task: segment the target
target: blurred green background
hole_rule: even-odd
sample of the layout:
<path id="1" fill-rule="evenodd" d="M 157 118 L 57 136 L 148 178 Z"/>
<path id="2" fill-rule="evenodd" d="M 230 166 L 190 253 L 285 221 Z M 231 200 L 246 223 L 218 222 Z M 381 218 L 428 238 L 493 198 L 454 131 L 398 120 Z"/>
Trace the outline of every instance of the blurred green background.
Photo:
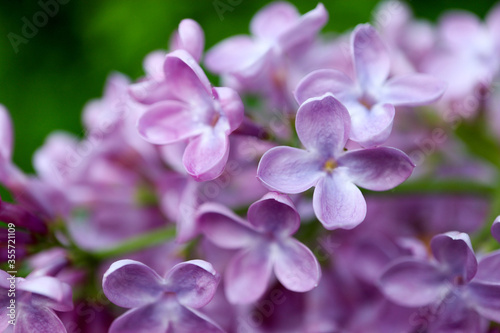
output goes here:
<path id="1" fill-rule="evenodd" d="M 32 172 L 31 155 L 43 142 L 45 137 L 53 130 L 65 130 L 81 136 L 83 132 L 80 119 L 81 109 L 88 100 L 100 96 L 107 76 L 111 71 L 119 71 L 135 79 L 142 75 L 142 59 L 150 51 L 167 47 L 170 35 L 182 18 L 192 18 L 199 22 L 205 31 L 207 48 L 225 38 L 238 33 L 247 33 L 250 20 L 253 14 L 270 1 L 262 0 L 140 0 L 61 0 L 57 14 L 49 18 L 47 24 L 40 28 L 35 36 L 18 45 L 18 53 L 15 53 L 7 35 L 11 32 L 22 37 L 23 17 L 32 22 L 33 16 L 42 9 L 39 1 L 3 0 L 0 4 L 0 91 L 0 102 L 10 110 L 15 125 L 15 147 L 14 160 L 25 171 Z M 360 23 L 370 21 L 372 11 L 378 2 L 371 0 L 335 0 L 323 2 L 330 13 L 330 20 L 324 31 L 344 31 Z M 417 17 L 435 21 L 444 10 L 454 8 L 467 9 L 483 17 L 495 2 L 484 0 L 437 0 L 431 1 L 415 0 L 409 2 Z M 315 1 L 297 0 L 292 1 L 302 14 L 316 6 Z M 240 3 L 220 16 L 214 7 L 214 3 Z M 39 0 L 44 3 L 57 0 Z"/>

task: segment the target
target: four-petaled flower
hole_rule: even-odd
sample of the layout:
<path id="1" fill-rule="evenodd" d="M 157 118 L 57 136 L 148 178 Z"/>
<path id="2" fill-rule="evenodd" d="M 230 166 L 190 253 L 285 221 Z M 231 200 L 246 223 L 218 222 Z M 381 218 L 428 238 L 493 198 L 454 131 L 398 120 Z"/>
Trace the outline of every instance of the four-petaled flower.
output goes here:
<path id="1" fill-rule="evenodd" d="M 380 282 L 381 289 L 386 296 L 395 303 L 405 306 L 416 307 L 432 304 L 440 305 L 439 321 L 433 323 L 433 332 L 479 332 L 482 324 L 477 312 L 483 317 L 496 322 L 500 321 L 500 251 L 494 252 L 481 258 L 478 262 L 473 251 L 469 236 L 465 233 L 455 232 L 450 232 L 432 237 L 431 248 L 434 260 L 430 261 L 420 258 L 405 258 L 398 260 L 388 267 L 381 277 Z"/>
<path id="2" fill-rule="evenodd" d="M 228 158 L 229 150 L 229 134 L 239 126 L 243 119 L 243 104 L 238 94 L 233 89 L 221 87 L 212 88 L 206 76 L 201 68 L 192 57 L 185 50 L 178 50 L 166 55 L 163 68 L 165 73 L 164 81 L 158 83 L 157 89 L 163 92 L 163 100 L 150 106 L 138 121 L 138 130 L 144 139 L 154 144 L 164 145 L 182 141 L 189 140 L 183 156 L 183 163 L 187 172 L 197 180 L 206 181 L 217 178 L 223 171 Z"/>
<path id="3" fill-rule="evenodd" d="M 284 195 L 271 192 L 250 206 L 248 212 L 248 221 L 244 220 L 222 205 L 211 203 L 204 204 L 200 207 L 197 220 L 204 235 L 212 242 L 221 248 L 230 249 L 241 249 L 231 260 L 228 264 L 225 273 L 225 288 L 226 296 L 231 303 L 240 304 L 250 303 L 259 299 L 265 292 L 270 280 L 273 268 L 277 278 L 287 289 L 298 292 L 303 292 L 311 290 L 318 284 L 321 274 L 319 264 L 311 251 L 304 245 L 291 236 L 298 230 L 300 223 L 300 217 L 290 199 Z"/>
<path id="4" fill-rule="evenodd" d="M 351 116 L 351 126 L 350 139 L 366 147 L 375 146 L 384 142 L 390 136 L 395 112 L 395 106 L 417 106 L 431 103 L 439 99 L 444 92 L 446 86 L 444 82 L 425 74 L 409 74 L 388 79 L 390 71 L 390 55 L 385 45 L 374 28 L 367 24 L 357 26 L 352 35 L 351 49 L 356 78 L 354 81 L 341 71 L 330 69 L 323 69 L 315 71 L 306 76 L 298 85 L 295 92 L 295 97 L 299 104 L 304 103 L 308 98 L 321 96 L 326 93 L 330 92 L 344 104 Z"/>
<path id="5" fill-rule="evenodd" d="M 195 310 L 204 306 L 210 302 L 214 295 L 219 281 L 219 277 L 214 270 L 211 264 L 202 260 L 192 260 L 175 265 L 167 274 L 165 278 L 158 275 L 154 270 L 142 263 L 131 260 L 121 260 L 112 264 L 105 274 L 103 280 L 103 291 L 110 301 L 119 306 L 131 309 L 114 321 L 110 328 L 109 333 L 129 333 L 192 332 L 220 333 L 224 331 L 218 325 L 202 314 Z"/>
<path id="6" fill-rule="evenodd" d="M 397 186 L 410 176 L 414 166 L 407 155 L 394 148 L 381 147 L 348 151 L 344 151 L 351 125 L 349 114 L 344 106 L 329 93 L 321 97 L 309 99 L 300 106 L 296 118 L 296 129 L 298 137 L 306 149 L 301 149 L 284 146 L 272 148 L 264 154 L 259 164 L 257 173 L 259 178 L 268 188 L 290 194 L 303 192 L 312 187 L 316 187 L 313 197 L 313 206 L 316 216 L 327 229 L 342 228 L 350 229 L 362 222 L 366 214 L 366 203 L 362 194 L 356 185 L 375 191 L 384 191 Z"/>
<path id="7" fill-rule="evenodd" d="M 54 277 L 32 274 L 25 278 L 15 277 L 0 269 L 0 331 L 5 332 L 22 333 L 27 332 L 50 333 L 66 333 L 66 329 L 57 315 L 54 311 L 71 311 L 73 308 L 71 287 L 67 284 L 60 281 Z"/>

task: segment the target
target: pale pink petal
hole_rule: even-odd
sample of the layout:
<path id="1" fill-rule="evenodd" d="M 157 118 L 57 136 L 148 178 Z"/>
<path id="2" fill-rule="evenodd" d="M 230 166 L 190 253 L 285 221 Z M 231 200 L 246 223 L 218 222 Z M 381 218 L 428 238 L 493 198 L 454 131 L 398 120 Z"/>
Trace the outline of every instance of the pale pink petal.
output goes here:
<path id="1" fill-rule="evenodd" d="M 121 260 L 112 264 L 104 275 L 102 284 L 104 293 L 110 301 L 119 306 L 127 308 L 132 308 L 141 306 L 158 300 L 164 292 L 164 281 L 156 272 L 146 265 L 136 261 L 130 260 Z"/>
<path id="2" fill-rule="evenodd" d="M 379 145 L 385 142 L 388 138 L 392 130 L 393 122 L 395 114 L 395 109 L 393 105 L 389 104 L 376 104 L 369 110 L 360 104 L 356 103 L 346 105 L 351 115 L 351 126 L 350 139 L 365 147 L 371 147 Z"/>
<path id="3" fill-rule="evenodd" d="M 300 193 L 310 188 L 315 185 L 322 173 L 320 160 L 318 156 L 305 150 L 283 146 L 273 148 L 266 152 L 262 157 L 259 163 L 257 171 L 257 176 L 263 183 L 268 188 L 285 193 Z"/>
<path id="4" fill-rule="evenodd" d="M 332 175 L 328 175 L 320 179 L 315 189 L 313 197 L 313 206 L 316 216 L 326 229 L 334 229 L 339 228 L 352 229 L 364 220 L 366 213 L 366 203 L 361 191 L 340 172 L 335 169 Z"/>
<path id="5" fill-rule="evenodd" d="M 199 207 L 197 214 L 197 222 L 202 232 L 208 239 L 219 247 L 227 249 L 234 249 L 248 247 L 254 243 L 258 236 L 256 232 L 252 230 L 250 225 L 226 207 L 216 203 L 206 203 Z"/>
<path id="6" fill-rule="evenodd" d="M 500 242 L 500 216 L 497 216 L 495 220 L 492 225 L 491 229 L 491 233 L 494 238 L 499 242 Z"/>
<path id="7" fill-rule="evenodd" d="M 316 287 L 320 281 L 321 272 L 319 264 L 316 258 L 309 248 L 293 238 L 288 238 L 278 244 L 278 247 L 274 269 L 277 278 L 283 285 L 287 289 L 298 292 L 306 292 Z"/>
<path id="8" fill-rule="evenodd" d="M 268 46 L 256 44 L 252 38 L 248 36 L 244 36 L 240 35 L 229 38 L 216 45 L 208 51 L 205 57 L 205 63 L 208 69 L 213 72 L 218 74 L 227 73 L 233 73 L 249 69 L 259 64 L 262 57 L 270 50 Z"/>
<path id="9" fill-rule="evenodd" d="M 53 277 L 47 276 L 39 276 L 35 277 L 28 277 L 18 284 L 17 289 L 33 293 L 34 299 L 32 303 L 47 306 L 59 311 L 69 311 L 73 309 L 72 294 L 71 287 L 67 284 Z"/>
<path id="10" fill-rule="evenodd" d="M 262 244 L 240 252 L 233 257 L 226 268 L 225 276 L 225 293 L 228 301 L 234 304 L 246 304 L 251 303 L 259 299 L 264 293 L 270 280 L 272 271 L 272 262 L 270 256 L 271 253 L 268 244 Z"/>
<path id="11" fill-rule="evenodd" d="M 173 50 L 182 49 L 188 52 L 196 61 L 200 61 L 203 52 L 204 46 L 204 34 L 202 29 L 200 25 L 195 21 L 191 19 L 185 19 L 180 22 L 178 29 L 175 33 L 172 39 L 171 44 L 171 49 Z"/>
<path id="12" fill-rule="evenodd" d="M 300 16 L 297 10 L 292 4 L 285 2 L 276 2 L 268 5 L 259 11 L 253 18 L 250 24 L 250 30 L 253 35 L 263 39 L 267 39 L 272 41 L 292 26 L 299 20 Z"/>
<path id="13" fill-rule="evenodd" d="M 298 137 L 304 146 L 309 150 L 317 152 L 323 156 L 327 157 L 331 157 L 341 152 L 345 146 L 349 135 L 350 119 L 347 109 L 335 98 L 331 94 L 327 94 L 320 97 L 312 98 L 303 103 L 297 112 L 296 119 L 296 129 Z"/>
<path id="14" fill-rule="evenodd" d="M 284 51 L 288 50 L 304 42 L 314 40 L 321 29 L 328 21 L 328 14 L 323 4 L 319 3 L 316 8 L 303 15 L 290 27 L 279 36 L 278 41 Z"/>
<path id="15" fill-rule="evenodd" d="M 294 93 L 296 101 L 300 104 L 303 104 L 309 98 L 322 96 L 326 93 L 330 93 L 338 98 L 342 99 L 345 95 L 349 95 L 353 93 L 355 88 L 354 83 L 347 75 L 340 71 L 331 69 L 320 69 L 322 70 L 317 70 L 310 73 L 301 80 L 297 86 Z"/>
<path id="16" fill-rule="evenodd" d="M 219 99 L 220 106 L 222 110 L 224 115 L 227 119 L 229 123 L 231 132 L 238 128 L 241 124 L 243 120 L 244 116 L 244 106 L 242 102 L 240 97 L 236 91 L 230 88 L 222 87 L 217 87 L 212 89 L 216 92 L 214 92 L 214 96 Z"/>
<path id="17" fill-rule="evenodd" d="M 167 290 L 175 293 L 178 300 L 182 305 L 194 308 L 199 308 L 209 303 L 213 297 L 217 288 L 220 278 L 216 273 L 211 264 L 202 260 L 190 260 L 176 265 L 171 269 L 165 279 L 166 281 Z"/>
<path id="18" fill-rule="evenodd" d="M 496 32 L 500 31 L 500 4 L 496 4 L 492 9 L 491 8 L 486 18 L 486 23 L 489 28 L 490 32 Z M 497 37 L 497 44 L 499 48 L 500 46 L 500 39 L 499 41 Z"/>
<path id="19" fill-rule="evenodd" d="M 464 11 L 450 11 L 440 19 L 439 30 L 441 38 L 445 41 L 443 41 L 447 47 L 455 48 L 457 51 L 459 50 L 469 43 L 474 42 L 477 37 L 481 34 L 482 24 L 477 16 L 471 13 Z"/>
<path id="20" fill-rule="evenodd" d="M 438 100 L 443 94 L 446 88 L 446 83 L 433 77 L 433 76 L 422 74 L 412 74 L 408 75 L 395 77 L 387 81 L 384 85 L 381 93 L 380 100 L 386 103 L 392 104 L 396 106 L 418 106 L 432 103 Z"/>
<path id="21" fill-rule="evenodd" d="M 361 24 L 356 27 L 352 35 L 352 46 L 353 58 L 358 82 L 365 91 L 375 87 L 381 86 L 388 76 L 390 69 L 390 57 L 387 48 L 377 32 L 370 24 Z"/>
<path id="22" fill-rule="evenodd" d="M 406 180 L 411 174 L 415 166 L 407 155 L 398 149 L 385 147 L 373 148 L 356 150 L 347 152 L 337 160 L 339 165 L 347 167 L 346 173 L 351 181 L 357 185 L 370 190 L 379 191 L 383 191 L 391 189 L 397 186 Z"/>
<path id="23" fill-rule="evenodd" d="M 193 57 L 189 53 L 184 50 L 177 50 L 170 53 L 166 56 L 163 68 L 166 82 L 168 85 L 168 93 L 172 98 L 200 106 L 211 103 L 212 101 L 212 92 L 211 85 L 208 79 L 202 69 Z"/>
<path id="24" fill-rule="evenodd" d="M 286 237 L 291 235 L 297 231 L 300 225 L 300 217 L 292 202 L 288 196 L 274 192 L 270 192 L 261 199 L 252 204 L 248 210 L 247 216 L 248 220 L 256 229 L 265 234 L 271 233 L 280 237 Z"/>
<path id="25" fill-rule="evenodd" d="M 229 140 L 225 133 L 222 133 L 214 129 L 208 129 L 202 134 L 190 141 L 183 155 L 183 163 L 186 169 L 186 171 L 198 181 L 205 181 L 212 180 L 221 175 L 228 159 L 229 149 Z"/>
<path id="26" fill-rule="evenodd" d="M 7 110 L 4 106 L 0 104 L 0 163 L 5 163 L 11 160 L 12 153 L 13 137 L 13 129 L 11 119 Z"/>
<path id="27" fill-rule="evenodd" d="M 203 131 L 205 127 L 202 123 L 195 121 L 193 112 L 188 107 L 185 103 L 171 100 L 157 103 L 150 107 L 139 119 L 137 127 L 141 136 L 146 140 L 154 144 L 168 144 L 177 142 L 198 135 Z"/>

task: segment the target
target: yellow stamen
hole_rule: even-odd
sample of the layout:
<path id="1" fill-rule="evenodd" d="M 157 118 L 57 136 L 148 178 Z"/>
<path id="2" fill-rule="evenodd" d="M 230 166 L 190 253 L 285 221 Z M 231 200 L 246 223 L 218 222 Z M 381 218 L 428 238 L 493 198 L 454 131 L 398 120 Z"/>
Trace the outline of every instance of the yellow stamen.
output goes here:
<path id="1" fill-rule="evenodd" d="M 332 158 L 328 160 L 327 160 L 324 165 L 324 170 L 330 173 L 331 172 L 338 166 L 337 162 L 333 159 Z"/>

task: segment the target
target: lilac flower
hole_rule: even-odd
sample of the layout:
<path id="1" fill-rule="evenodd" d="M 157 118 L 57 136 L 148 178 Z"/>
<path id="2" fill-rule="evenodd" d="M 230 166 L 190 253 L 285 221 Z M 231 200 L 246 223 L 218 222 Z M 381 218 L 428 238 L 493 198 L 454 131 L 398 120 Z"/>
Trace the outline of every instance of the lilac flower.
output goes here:
<path id="1" fill-rule="evenodd" d="M 29 276 L 26 278 L 15 278 L 4 271 L 0 270 L 0 331 L 5 332 L 10 327 L 13 333 L 35 332 L 46 333 L 65 333 L 66 330 L 63 324 L 54 311 L 70 311 L 73 309 L 72 294 L 70 286 L 50 276 Z M 15 310 L 11 311 L 13 297 L 8 295 L 11 294 L 10 289 L 15 289 Z M 15 323 L 14 327 L 9 322 L 11 319 Z"/>
<path id="2" fill-rule="evenodd" d="M 205 63 L 208 69 L 217 74 L 222 74 L 226 82 L 230 83 L 239 90 L 258 92 L 273 99 L 275 103 L 279 103 L 288 98 L 288 76 L 287 62 L 290 56 L 298 54 L 307 50 L 307 46 L 313 42 L 318 32 L 327 21 L 328 15 L 323 5 L 319 3 L 316 8 L 301 16 L 293 5 L 285 2 L 275 2 L 267 6 L 257 13 L 252 20 L 250 26 L 251 36 L 239 35 L 226 39 L 207 52 Z"/>
<path id="3" fill-rule="evenodd" d="M 320 267 L 312 252 L 304 245 L 291 237 L 298 229 L 300 224 L 300 218 L 289 197 L 275 193 L 269 193 L 261 199 L 250 206 L 248 212 L 248 221 L 243 220 L 223 206 L 213 203 L 208 203 L 200 207 L 197 220 L 204 235 L 212 242 L 221 248 L 230 249 L 241 249 L 231 260 L 226 269 L 225 276 L 225 290 L 228 300 L 232 303 L 239 304 L 250 303 L 259 299 L 264 293 L 269 283 L 273 267 L 277 278 L 287 289 L 298 292 L 308 291 L 317 286 L 320 276 Z"/>
<path id="4" fill-rule="evenodd" d="M 433 304 L 439 304 L 443 307 L 437 321 L 433 324 L 434 328 L 431 332 L 442 332 L 453 327 L 470 327 L 463 332 L 479 331 L 481 324 L 481 317 L 498 322 L 500 318 L 500 305 L 498 301 L 500 294 L 500 252 L 495 252 L 485 256 L 478 262 L 472 248 L 469 237 L 466 233 L 452 232 L 434 236 L 431 242 L 431 247 L 434 260 L 430 261 L 419 259 L 407 258 L 399 260 L 390 265 L 383 274 L 380 281 L 381 290 L 390 300 L 401 305 L 415 307 Z M 458 312 L 460 316 L 452 314 Z"/>
<path id="5" fill-rule="evenodd" d="M 149 267 L 139 262 L 131 260 L 121 260 L 112 264 L 103 277 L 103 291 L 110 301 L 119 306 L 131 309 L 114 321 L 110 328 L 109 333 L 170 332 L 174 333 L 181 332 L 222 332 L 219 326 L 196 310 L 210 302 L 214 295 L 220 278 L 213 269 L 211 264 L 202 260 L 191 260 L 176 265 L 167 273 L 164 279 Z"/>
<path id="6" fill-rule="evenodd" d="M 202 29 L 199 24 L 195 21 L 191 19 L 185 19 L 180 22 L 178 29 L 175 32 L 171 39 L 170 48 L 172 51 L 181 49 L 187 51 L 195 60 L 199 62 L 202 56 L 203 51 L 204 47 L 204 34 Z"/>
<path id="7" fill-rule="evenodd" d="M 500 242 L 500 216 L 498 216 L 493 223 L 492 227 L 491 228 L 491 232 L 493 237 L 499 242 Z"/>
<path id="8" fill-rule="evenodd" d="M 395 112 L 395 106 L 416 106 L 428 104 L 437 100 L 444 93 L 445 83 L 425 74 L 413 74 L 394 77 L 388 80 L 390 69 L 390 56 L 386 47 L 374 28 L 366 24 L 357 26 L 352 35 L 351 48 L 356 77 L 355 81 L 339 70 L 317 70 L 306 76 L 298 85 L 295 92 L 295 96 L 299 104 L 304 103 L 308 98 L 321 96 L 328 92 L 333 93 L 347 108 L 351 116 L 351 126 L 350 139 L 367 147 L 381 144 L 387 139 L 391 131 Z"/>
<path id="9" fill-rule="evenodd" d="M 350 229 L 362 222 L 366 214 L 366 204 L 362 194 L 356 185 L 375 191 L 384 191 L 397 186 L 410 176 L 414 166 L 408 157 L 400 150 L 384 147 L 356 150 L 345 152 L 344 148 L 349 135 L 350 119 L 346 108 L 329 93 L 319 98 L 312 98 L 302 104 L 297 113 L 296 122 L 296 133 L 306 150 L 289 147 L 276 147 L 266 152 L 260 161 L 257 174 L 261 181 L 269 188 L 286 193 L 301 193 L 314 186 L 316 187 L 313 198 L 313 205 L 316 216 L 327 229 L 342 228 Z"/>
<path id="10" fill-rule="evenodd" d="M 182 50 L 177 50 L 167 55 L 164 62 L 165 80 L 163 84 L 168 93 L 161 102 L 154 104 L 143 114 L 138 123 L 138 129 L 143 138 L 152 143 L 162 145 L 189 140 L 183 156 L 183 164 L 189 174 L 199 181 L 205 181 L 214 179 L 222 173 L 228 158 L 229 148 L 229 134 L 239 126 L 243 118 L 243 105 L 237 93 L 229 88 L 212 88 L 207 78 L 200 67 L 188 53 Z"/>

